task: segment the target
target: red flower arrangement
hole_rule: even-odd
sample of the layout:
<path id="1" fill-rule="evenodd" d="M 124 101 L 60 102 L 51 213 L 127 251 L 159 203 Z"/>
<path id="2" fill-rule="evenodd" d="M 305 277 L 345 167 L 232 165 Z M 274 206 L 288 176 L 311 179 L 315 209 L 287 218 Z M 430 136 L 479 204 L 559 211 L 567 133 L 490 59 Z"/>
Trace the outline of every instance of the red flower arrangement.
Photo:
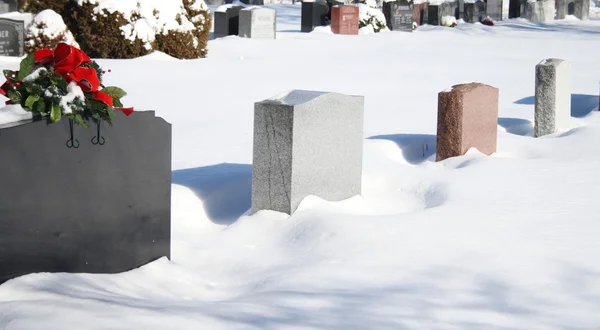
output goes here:
<path id="1" fill-rule="evenodd" d="M 102 120 L 111 123 L 114 116 L 114 110 L 121 111 L 128 116 L 133 112 L 133 108 L 124 108 L 120 100 L 126 93 L 120 88 L 114 86 L 104 87 L 102 83 L 103 70 L 82 51 L 77 48 L 60 42 L 54 50 L 46 49 L 36 51 L 21 61 L 19 71 L 4 70 L 4 74 L 7 80 L 0 88 L 0 94 L 9 98 L 8 104 L 20 104 L 25 109 L 43 116 L 48 114 L 52 123 L 60 120 L 63 115 L 86 127 L 88 119 L 98 123 Z"/>

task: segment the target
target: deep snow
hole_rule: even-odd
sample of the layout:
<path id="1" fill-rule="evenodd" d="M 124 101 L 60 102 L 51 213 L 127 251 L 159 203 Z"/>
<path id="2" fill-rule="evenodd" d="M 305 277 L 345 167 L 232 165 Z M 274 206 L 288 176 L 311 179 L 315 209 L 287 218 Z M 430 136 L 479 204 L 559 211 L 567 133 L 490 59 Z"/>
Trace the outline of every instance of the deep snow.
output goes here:
<path id="1" fill-rule="evenodd" d="M 542 25 L 514 19 L 492 27 L 464 23 L 455 28 L 421 27 L 415 34 L 394 32 L 356 36 L 342 36 L 319 32 L 300 34 L 299 6 L 278 5 L 277 40 L 254 40 L 229 37 L 209 42 L 209 59 L 180 61 L 159 53 L 133 60 L 101 60 L 106 82 L 121 86 L 130 93 L 123 101 L 140 109 L 152 109 L 173 124 L 172 262 L 164 258 L 139 269 L 116 275 L 65 274 L 31 274 L 0 285 L 0 329 L 530 329 L 600 329 L 600 207 L 597 203 L 600 180 L 600 114 L 592 111 L 598 106 L 600 21 L 558 21 Z M 365 122 L 363 196 L 335 203 L 308 197 L 293 216 L 266 211 L 243 217 L 250 204 L 253 103 L 296 89 L 365 95 Z M 437 93 L 453 85 L 476 81 L 500 88 L 498 152 L 489 158 L 473 150 L 466 155 L 435 164 Z M 572 129 L 539 139 L 532 138 L 534 65 L 549 57 L 566 59 L 572 64 Z M 0 58 L 0 68 L 15 68 L 20 59 Z"/>

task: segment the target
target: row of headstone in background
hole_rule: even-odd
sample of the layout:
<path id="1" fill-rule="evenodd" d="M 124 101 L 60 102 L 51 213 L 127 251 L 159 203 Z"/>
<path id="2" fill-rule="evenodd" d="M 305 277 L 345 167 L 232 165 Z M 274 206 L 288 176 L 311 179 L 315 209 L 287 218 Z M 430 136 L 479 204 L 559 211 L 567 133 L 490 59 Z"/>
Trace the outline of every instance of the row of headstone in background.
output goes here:
<path id="1" fill-rule="evenodd" d="M 16 0 L 0 0 L 0 14 L 11 12 L 14 12 L 18 10 L 18 1 Z"/>
<path id="2" fill-rule="evenodd" d="M 434 25 L 440 25 L 443 16 L 451 16 L 457 19 L 461 18 L 470 23 L 479 22 L 488 16 L 494 20 L 502 20 L 502 0 L 477 1 L 473 2 L 455 1 L 447 2 L 437 5 L 433 5 L 426 2 L 419 4 L 414 4 L 414 2 L 405 0 L 399 0 L 392 2 L 384 2 L 382 10 L 387 21 L 387 25 L 390 30 L 397 31 L 413 31 L 415 25 L 421 25 L 425 24 Z"/>
<path id="3" fill-rule="evenodd" d="M 21 122 L 0 127 L 0 241 L 0 282 L 29 273 L 49 272 L 117 273 L 132 269 L 162 257 L 170 257 L 171 149 L 171 125 L 164 120 L 155 116 L 153 111 L 135 112 L 127 119 L 120 111 L 111 125 L 102 125 L 100 131 L 90 122 L 90 128 L 72 127 L 67 119 L 49 126 L 45 120 Z M 72 149 L 65 144 L 70 141 Z"/>
<path id="4" fill-rule="evenodd" d="M 517 18 L 521 17 L 529 20 L 533 22 L 547 22 L 555 19 L 563 19 L 568 15 L 572 15 L 581 20 L 589 20 L 590 0 L 540 0 L 536 1 L 518 0 L 510 0 L 509 5 L 509 18 Z"/>
<path id="5" fill-rule="evenodd" d="M 219 9 L 214 14 L 214 38 L 225 37 L 231 35 L 236 35 L 247 38 L 253 38 L 276 39 L 276 11 L 272 9 L 261 7 L 253 7 L 231 6 Z"/>

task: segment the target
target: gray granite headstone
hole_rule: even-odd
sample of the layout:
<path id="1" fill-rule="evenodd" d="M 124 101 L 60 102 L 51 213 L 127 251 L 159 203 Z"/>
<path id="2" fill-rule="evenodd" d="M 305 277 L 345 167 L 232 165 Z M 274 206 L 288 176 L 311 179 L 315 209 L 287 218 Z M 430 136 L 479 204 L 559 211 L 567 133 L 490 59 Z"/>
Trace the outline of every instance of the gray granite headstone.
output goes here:
<path id="1" fill-rule="evenodd" d="M 564 19 L 568 15 L 572 15 L 576 17 L 581 20 L 589 20 L 590 0 L 557 0 L 557 9 L 556 7 L 557 15 L 557 19 Z"/>
<path id="2" fill-rule="evenodd" d="M 241 6 L 224 5 L 216 9 L 214 16 L 214 38 L 225 37 L 231 35 L 238 35 L 239 29 L 239 13 L 243 7 Z"/>
<path id="3" fill-rule="evenodd" d="M 553 0 L 539 0 L 537 1 L 528 1 L 524 3 L 523 11 L 521 16 L 532 22 L 548 22 L 554 20 L 555 12 L 555 4 Z"/>
<path id="4" fill-rule="evenodd" d="M 24 22 L 22 21 L 15 20 L 3 18 L 0 18 L 0 55 L 5 56 L 15 56 L 19 57 L 24 55 Z"/>
<path id="5" fill-rule="evenodd" d="M 501 21 L 503 18 L 503 0 L 487 0 L 486 6 L 486 14 L 494 21 Z"/>
<path id="6" fill-rule="evenodd" d="M 442 17 L 447 16 L 451 16 L 455 17 L 455 18 L 459 16 L 459 6 L 458 1 L 451 1 L 449 2 L 445 2 L 439 5 L 429 5 L 426 10 L 428 11 L 427 20 L 427 24 L 432 25 L 441 25 Z"/>
<path id="7" fill-rule="evenodd" d="M 276 11 L 272 9 L 259 7 L 248 7 L 241 10 L 239 16 L 239 37 L 252 38 L 275 39 L 276 35 Z"/>
<path id="8" fill-rule="evenodd" d="M 262 210 L 273 210 L 290 214 L 294 212 L 303 198 L 309 195 L 315 195 L 326 200 L 334 201 L 346 199 L 361 193 L 361 185 L 363 138 L 363 120 L 364 98 L 360 96 L 352 96 L 335 93 L 295 90 L 270 99 L 255 103 L 254 122 L 254 139 L 252 185 L 252 213 Z"/>
<path id="9" fill-rule="evenodd" d="M 18 11 L 18 5 L 17 0 L 0 0 L 0 14 L 5 13 Z"/>
<path id="10" fill-rule="evenodd" d="M 44 121 L 28 121 L 0 127 L 0 273 L 0 283 L 14 277 L 30 273 L 45 272 L 117 273 L 132 269 L 164 256 L 170 257 L 171 148 L 171 124 L 155 116 L 153 111 L 134 112 L 129 118 L 118 112 L 112 126 L 101 124 L 100 141 L 103 145 L 98 144 L 96 124 L 88 128 L 73 126 L 73 139 L 71 139 L 69 120 L 64 119 L 54 124 L 48 124 Z M 67 141 L 71 141 L 79 148 L 67 148 Z"/>
<path id="11" fill-rule="evenodd" d="M 486 11 L 486 4 L 482 1 L 478 1 L 474 3 L 470 2 L 464 4 L 464 21 L 468 23 L 474 23 L 482 21 L 487 16 Z"/>
<path id="12" fill-rule="evenodd" d="M 571 72 L 570 64 L 566 61 L 559 59 L 547 59 L 536 65 L 535 104 L 535 117 L 534 132 L 536 137 L 554 133 L 560 129 L 566 129 L 570 127 L 571 107 Z"/>

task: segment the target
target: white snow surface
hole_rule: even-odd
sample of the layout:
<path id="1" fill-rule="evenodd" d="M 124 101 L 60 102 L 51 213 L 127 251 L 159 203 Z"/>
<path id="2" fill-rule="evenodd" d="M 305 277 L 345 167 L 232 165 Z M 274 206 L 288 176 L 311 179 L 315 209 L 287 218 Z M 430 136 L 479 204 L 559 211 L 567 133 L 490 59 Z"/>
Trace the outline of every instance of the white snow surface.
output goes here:
<path id="1" fill-rule="evenodd" d="M 182 61 L 155 54 L 134 60 L 99 60 L 101 67 L 113 70 L 105 75 L 105 83 L 122 87 L 128 92 L 124 105 L 154 111 L 173 125 L 172 255 L 123 274 L 31 274 L 0 284 L 0 329 L 72 329 L 468 329 L 501 330 L 598 329 L 600 323 L 600 208 L 597 197 L 600 184 L 600 113 L 590 111 L 598 106 L 600 21 L 560 21 L 534 24 L 521 20 L 499 21 L 495 27 L 465 23 L 453 28 L 425 26 L 412 33 L 395 32 L 353 36 L 300 32 L 300 5 L 277 5 L 278 15 L 278 40 L 270 41 L 230 37 L 210 41 L 208 59 Z M 340 202 L 328 202 L 309 196 L 293 216 L 267 211 L 248 216 L 250 197 L 254 103 L 294 89 L 365 95 L 363 194 Z M 498 151 L 491 157 L 472 150 L 466 155 L 435 163 L 437 96 L 447 86 L 478 81 L 499 88 Z M 545 58 L 562 58 L 572 63 L 572 126 L 568 131 L 537 139 L 532 137 L 534 78 L 534 66 Z M 0 68 L 18 68 L 18 59 L 0 57 Z"/>
<path id="2" fill-rule="evenodd" d="M 67 28 L 61 16 L 51 9 L 46 9 L 34 16 L 31 23 L 27 27 L 27 35 L 34 38 L 41 36 L 44 36 L 51 39 L 51 40 L 63 35 L 63 42 L 79 47 L 72 34 Z M 34 40 L 29 40 L 32 46 L 34 44 Z M 43 25 L 43 29 L 39 27 Z"/>
<path id="3" fill-rule="evenodd" d="M 0 109 L 0 126 L 3 125 L 10 124 L 30 119 L 32 118 L 32 113 L 23 109 L 20 104 L 13 104 L 11 105 L 6 105 Z M 2 324 L 0 321 L 0 325 Z M 1 316 L 1 311 L 0 314 Z"/>

